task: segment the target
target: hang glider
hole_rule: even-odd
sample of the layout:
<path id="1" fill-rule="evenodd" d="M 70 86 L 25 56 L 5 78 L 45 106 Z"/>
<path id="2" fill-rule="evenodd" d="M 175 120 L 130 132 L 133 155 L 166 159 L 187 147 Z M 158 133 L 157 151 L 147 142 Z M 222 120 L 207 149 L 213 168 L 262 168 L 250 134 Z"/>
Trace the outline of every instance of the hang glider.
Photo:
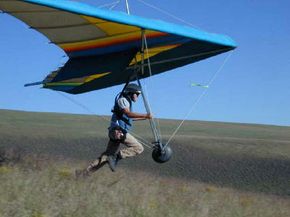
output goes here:
<path id="1" fill-rule="evenodd" d="M 142 61 L 141 46 L 141 36 L 145 32 L 147 48 L 145 58 L 144 70 L 139 78 L 144 78 L 150 75 L 146 58 L 150 58 L 151 72 L 154 75 L 217 55 L 234 49 L 236 45 L 232 39 L 226 36 L 208 33 L 200 30 L 156 20 L 148 19 L 119 12 L 101 9 L 81 3 L 64 0 L 0 0 L 0 10 L 17 18 L 44 35 L 53 43 L 59 46 L 67 55 L 69 59 L 64 66 L 51 73 L 40 83 L 45 88 L 76 94 L 104 88 L 124 83 L 133 75 Z"/>

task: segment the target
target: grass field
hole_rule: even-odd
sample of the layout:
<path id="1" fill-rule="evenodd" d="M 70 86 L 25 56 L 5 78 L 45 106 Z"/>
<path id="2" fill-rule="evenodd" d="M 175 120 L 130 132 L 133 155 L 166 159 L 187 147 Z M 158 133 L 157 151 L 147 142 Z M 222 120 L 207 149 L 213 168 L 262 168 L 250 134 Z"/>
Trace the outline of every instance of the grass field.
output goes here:
<path id="1" fill-rule="evenodd" d="M 74 174 L 75 169 L 83 168 L 103 151 L 107 142 L 107 122 L 102 118 L 94 116 L 45 113 L 35 113 L 0 110 L 0 217 L 8 217 L 15 216 L 19 217 L 90 216 L 192 216 L 200 217 L 213 216 L 237 216 L 286 217 L 290 216 L 290 127 L 191 121 L 186 122 L 170 144 L 175 153 L 169 163 L 157 164 L 151 159 L 151 150 L 147 148 L 143 154 L 134 158 L 121 161 L 117 171 L 113 173 L 106 167 L 86 179 L 75 179 Z M 160 120 L 161 131 L 165 142 L 180 122 L 171 120 Z M 150 141 L 152 136 L 147 122 L 135 122 L 134 133 L 146 140 Z"/>

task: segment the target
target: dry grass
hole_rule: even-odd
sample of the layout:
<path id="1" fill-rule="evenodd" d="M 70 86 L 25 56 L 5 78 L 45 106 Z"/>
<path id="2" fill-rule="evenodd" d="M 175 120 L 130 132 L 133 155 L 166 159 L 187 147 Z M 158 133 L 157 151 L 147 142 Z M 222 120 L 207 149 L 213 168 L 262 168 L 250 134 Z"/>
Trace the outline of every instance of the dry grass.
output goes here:
<path id="1" fill-rule="evenodd" d="M 87 179 L 74 179 L 74 169 L 83 168 L 103 150 L 106 144 L 106 123 L 100 122 L 95 117 L 71 115 L 27 113 L 4 111 L 0 111 L 0 217 L 58 217 L 67 216 L 71 217 L 86 216 L 144 216 L 225 217 L 230 216 L 271 217 L 275 216 L 288 217 L 290 212 L 290 143 L 290 128 L 283 127 L 197 122 L 188 122 L 186 126 L 174 140 L 174 155 L 171 161 L 162 165 L 158 165 L 151 160 L 149 149 L 141 156 L 121 162 L 117 172 L 113 173 L 106 167 Z M 173 121 L 163 121 L 163 134 L 168 136 L 177 123 Z M 138 123 L 136 132 L 143 132 L 144 137 L 149 138 L 150 133 L 145 126 Z"/>
<path id="2" fill-rule="evenodd" d="M 74 179 L 74 172 L 71 168 L 81 165 L 75 163 L 65 164 L 64 166 L 63 161 L 59 162 L 49 162 L 49 166 L 32 170 L 29 164 L 14 166 L 2 166 L 0 172 L 0 178 L 1 182 L 0 191 L 1 196 L 0 211 L 0 216 L 7 217 L 13 216 L 18 217 L 45 216 L 50 217 L 69 216 L 130 216 L 134 217 L 139 216 L 199 216 L 197 217 L 206 216 L 259 216 L 263 217 L 282 216 L 287 216 L 290 211 L 290 201 L 286 198 L 237 191 L 229 188 L 223 188 L 202 183 L 171 178 L 166 178 L 142 172 L 135 172 L 125 169 L 119 169 L 119 171 L 112 174 L 107 167 L 87 179 Z"/>

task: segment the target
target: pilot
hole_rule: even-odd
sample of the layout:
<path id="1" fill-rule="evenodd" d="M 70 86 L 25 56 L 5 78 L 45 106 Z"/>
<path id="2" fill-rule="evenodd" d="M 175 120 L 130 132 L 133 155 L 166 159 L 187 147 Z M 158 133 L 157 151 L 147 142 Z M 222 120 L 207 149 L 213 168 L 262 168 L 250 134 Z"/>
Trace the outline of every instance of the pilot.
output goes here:
<path id="1" fill-rule="evenodd" d="M 112 110 L 113 114 L 111 118 L 111 123 L 109 127 L 109 131 L 108 136 L 109 136 L 109 140 L 106 151 L 102 153 L 100 157 L 91 163 L 83 173 L 83 175 L 88 175 L 102 167 L 103 165 L 108 164 L 113 173 L 116 169 L 118 161 L 125 158 L 133 157 L 137 155 L 142 153 L 144 149 L 142 145 L 136 138 L 129 133 L 132 127 L 132 120 L 143 120 L 152 118 L 151 114 L 142 114 L 134 112 L 133 113 L 132 104 L 137 101 L 139 96 L 141 93 L 141 88 L 137 84 L 131 83 L 124 87 L 123 91 L 116 96 L 114 106 Z M 122 143 L 124 146 L 120 147 Z"/>

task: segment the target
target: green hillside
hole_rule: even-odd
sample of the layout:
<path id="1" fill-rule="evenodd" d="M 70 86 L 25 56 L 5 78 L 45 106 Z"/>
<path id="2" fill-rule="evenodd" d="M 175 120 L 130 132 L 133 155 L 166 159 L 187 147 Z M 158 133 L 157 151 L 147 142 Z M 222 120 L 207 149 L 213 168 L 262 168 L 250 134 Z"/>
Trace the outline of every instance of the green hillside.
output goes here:
<path id="1" fill-rule="evenodd" d="M 0 192 L 0 217 L 5 216 L 287 216 L 290 212 L 290 127 L 193 121 L 186 121 L 170 144 L 174 152 L 172 159 L 164 164 L 156 164 L 151 157 L 151 149 L 145 147 L 144 153 L 134 158 L 121 161 L 117 172 L 113 173 L 106 167 L 87 179 L 81 180 L 74 180 L 74 170 L 85 167 L 90 161 L 94 159 L 105 149 L 107 141 L 107 130 L 109 117 L 102 117 L 86 115 L 73 115 L 49 113 L 40 113 L 0 110 L 0 158 L 5 159 L 0 165 L 0 179 L 1 183 Z M 164 142 L 168 139 L 180 122 L 173 120 L 159 120 L 160 128 Z M 148 122 L 135 122 L 134 133 L 150 143 L 152 136 Z"/>

